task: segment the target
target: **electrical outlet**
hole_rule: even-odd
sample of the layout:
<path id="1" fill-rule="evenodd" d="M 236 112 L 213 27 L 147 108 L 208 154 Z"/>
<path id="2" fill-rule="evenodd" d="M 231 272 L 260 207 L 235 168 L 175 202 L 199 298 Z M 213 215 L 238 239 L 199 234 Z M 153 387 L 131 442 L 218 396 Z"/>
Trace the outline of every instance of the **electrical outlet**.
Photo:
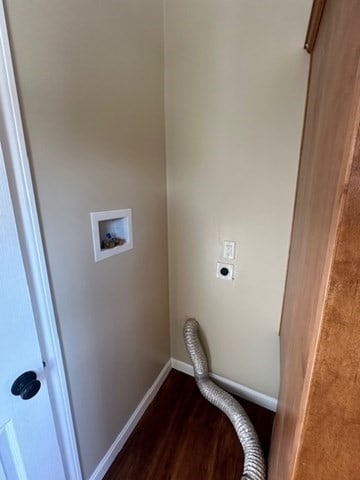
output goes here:
<path id="1" fill-rule="evenodd" d="M 235 241 L 224 241 L 223 246 L 223 258 L 228 260 L 232 260 L 235 259 L 235 245 L 236 245 Z"/>
<path id="2" fill-rule="evenodd" d="M 225 263 L 217 262 L 217 275 L 216 273 L 217 278 L 227 280 L 234 280 L 234 265 Z"/>

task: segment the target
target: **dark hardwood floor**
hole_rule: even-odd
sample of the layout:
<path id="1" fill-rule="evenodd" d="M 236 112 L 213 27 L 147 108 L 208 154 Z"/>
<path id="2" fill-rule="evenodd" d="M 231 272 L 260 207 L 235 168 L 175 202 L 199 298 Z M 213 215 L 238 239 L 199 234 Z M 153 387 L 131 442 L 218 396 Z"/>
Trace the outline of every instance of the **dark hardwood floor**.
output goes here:
<path id="1" fill-rule="evenodd" d="M 176 371 L 172 370 L 155 398 L 105 476 L 103 480 L 240 480 L 243 464 L 243 453 L 236 435 L 230 423 L 224 414 L 210 404 L 201 396 L 192 377 Z M 240 401 L 252 420 L 258 433 L 266 454 L 269 449 L 274 413 L 245 401 Z"/>

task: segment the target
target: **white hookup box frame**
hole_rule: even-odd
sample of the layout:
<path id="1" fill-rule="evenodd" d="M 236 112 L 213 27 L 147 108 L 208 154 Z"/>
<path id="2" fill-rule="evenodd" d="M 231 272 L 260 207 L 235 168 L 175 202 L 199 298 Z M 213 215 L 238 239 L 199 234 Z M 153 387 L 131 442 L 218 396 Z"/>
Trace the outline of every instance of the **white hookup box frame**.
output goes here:
<path id="1" fill-rule="evenodd" d="M 90 213 L 92 233 L 94 256 L 95 262 L 99 261 L 124 252 L 133 248 L 132 217 L 132 209 L 122 209 L 120 210 L 116 210 Z M 110 248 L 102 248 L 103 241 L 109 238 L 107 235 L 123 239 L 126 243 Z"/>

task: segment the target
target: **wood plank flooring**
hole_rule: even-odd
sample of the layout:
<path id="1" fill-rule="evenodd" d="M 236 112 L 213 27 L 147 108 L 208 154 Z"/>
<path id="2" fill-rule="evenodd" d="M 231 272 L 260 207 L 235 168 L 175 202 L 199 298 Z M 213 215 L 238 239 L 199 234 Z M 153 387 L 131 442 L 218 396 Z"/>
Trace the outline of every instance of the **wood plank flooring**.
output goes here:
<path id="1" fill-rule="evenodd" d="M 106 475 L 103 480 L 240 480 L 243 464 L 243 453 L 236 435 L 230 423 L 224 414 L 207 402 L 200 394 L 193 378 L 177 371 L 172 370 L 152 403 L 149 407 Z M 241 400 L 243 406 L 252 420 L 257 430 L 267 456 L 269 448 L 274 414 L 260 407 Z"/>

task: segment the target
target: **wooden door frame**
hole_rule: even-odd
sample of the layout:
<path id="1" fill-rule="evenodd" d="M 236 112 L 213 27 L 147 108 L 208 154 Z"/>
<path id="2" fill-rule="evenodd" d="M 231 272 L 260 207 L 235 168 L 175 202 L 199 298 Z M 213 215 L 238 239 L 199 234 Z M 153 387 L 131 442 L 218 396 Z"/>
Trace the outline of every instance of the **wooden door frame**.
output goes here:
<path id="1" fill-rule="evenodd" d="M 82 480 L 78 451 L 60 342 L 57 327 L 40 229 L 39 221 L 21 117 L 7 29 L 3 0 L 0 3 L 0 105 L 7 142 L 8 153 L 6 161 L 10 190 L 12 198 L 25 268 L 33 306 L 42 357 L 46 365 L 45 372 L 54 419 L 65 471 L 68 478 L 72 480 Z"/>

